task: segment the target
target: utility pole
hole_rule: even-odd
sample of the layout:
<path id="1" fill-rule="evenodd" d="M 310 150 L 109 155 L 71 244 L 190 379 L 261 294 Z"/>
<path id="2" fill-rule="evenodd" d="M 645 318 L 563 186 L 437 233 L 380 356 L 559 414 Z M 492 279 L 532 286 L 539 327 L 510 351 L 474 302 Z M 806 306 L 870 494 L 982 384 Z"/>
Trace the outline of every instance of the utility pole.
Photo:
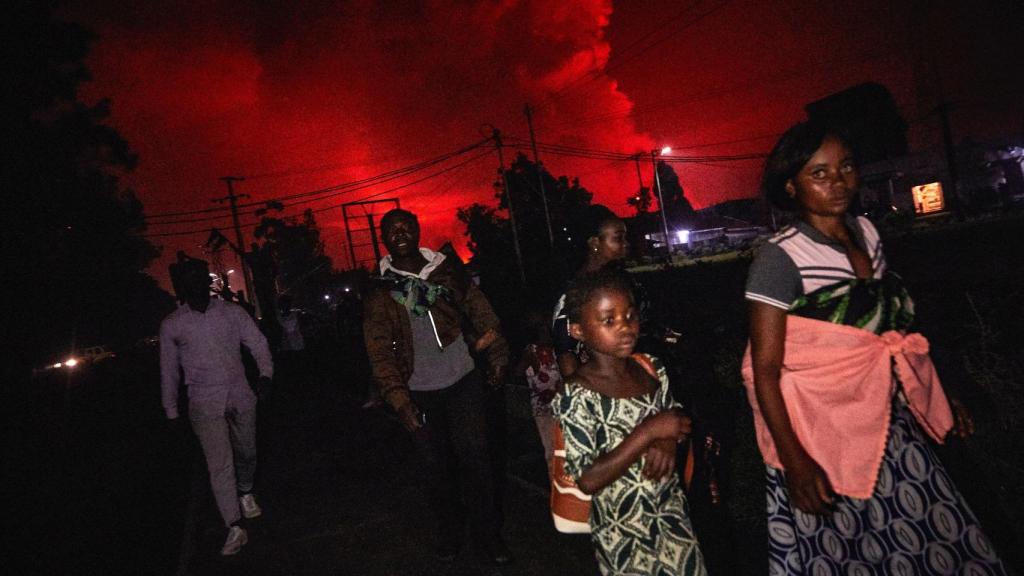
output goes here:
<path id="1" fill-rule="evenodd" d="M 649 189 L 648 191 L 648 195 L 645 196 L 644 191 L 645 190 L 643 182 L 640 164 L 640 159 L 643 152 L 639 152 L 630 157 L 634 160 L 638 181 L 638 189 L 636 197 L 637 202 L 636 207 L 638 215 L 646 213 L 649 206 Z"/>
<path id="2" fill-rule="evenodd" d="M 237 199 L 250 197 L 246 194 L 236 195 L 233 188 L 234 181 L 244 181 L 243 177 L 226 176 L 219 179 L 227 183 L 228 193 L 227 197 L 215 199 L 215 203 L 227 201 L 230 205 L 238 250 L 238 254 L 242 269 L 248 299 L 254 306 L 257 318 L 262 318 L 259 300 L 256 296 L 254 289 L 254 284 L 247 257 L 246 247 L 241 229 L 237 207 Z"/>
<path id="3" fill-rule="evenodd" d="M 641 172 L 640 163 L 640 153 L 633 156 L 635 163 L 636 170 L 638 178 L 638 185 L 639 183 L 638 193 L 642 192 L 644 186 Z"/>
<path id="4" fill-rule="evenodd" d="M 554 244 L 553 239 L 553 235 L 543 176 L 542 166 L 539 160 L 532 120 L 532 112 L 529 104 L 524 105 L 524 111 L 527 120 L 536 170 L 538 178 L 539 188 L 543 206 L 549 241 L 549 247 L 553 249 Z"/>
<path id="5" fill-rule="evenodd" d="M 515 217 L 511 192 L 508 181 L 504 165 L 501 136 L 498 129 L 494 128 L 492 134 L 495 144 L 499 160 L 499 172 L 506 197 L 508 208 L 515 252 L 519 269 L 522 285 L 525 286 L 526 280 Z"/>
<path id="6" fill-rule="evenodd" d="M 658 172 L 657 157 L 659 151 L 656 149 L 651 151 L 652 164 L 654 175 L 654 180 L 657 191 L 660 213 L 662 222 L 667 256 L 670 263 L 672 254 L 671 245 L 671 240 L 669 236 L 665 207 L 660 179 Z"/>

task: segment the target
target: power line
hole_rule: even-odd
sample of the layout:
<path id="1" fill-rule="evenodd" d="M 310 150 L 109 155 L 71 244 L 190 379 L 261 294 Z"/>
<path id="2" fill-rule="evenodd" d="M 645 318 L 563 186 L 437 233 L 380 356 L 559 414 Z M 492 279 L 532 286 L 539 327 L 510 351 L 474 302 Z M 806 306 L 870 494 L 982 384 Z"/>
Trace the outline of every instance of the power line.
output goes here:
<path id="1" fill-rule="evenodd" d="M 490 151 L 486 151 L 462 162 L 451 166 L 417 180 L 353 200 L 353 202 L 360 202 L 371 199 L 411 186 L 454 170 L 462 168 L 471 163 L 479 159 L 490 155 Z M 312 210 L 313 213 L 318 213 L 337 208 L 337 206 L 330 206 L 328 207 Z"/>
<path id="2" fill-rule="evenodd" d="M 537 148 L 546 152 L 557 155 L 576 157 L 599 160 L 633 161 L 637 153 L 632 154 L 620 152 L 543 143 L 537 142 Z M 741 154 L 721 155 L 659 155 L 660 160 L 670 163 L 715 162 L 748 160 L 764 158 L 768 154 L 761 152 L 753 152 Z M 518 138 L 509 138 L 515 142 L 511 146 L 519 150 L 529 150 L 529 144 Z"/>
<path id="3" fill-rule="evenodd" d="M 431 159 L 362 179 L 337 185 L 306 192 L 282 196 L 261 201 L 237 204 L 239 208 L 262 206 L 271 201 L 283 202 L 289 200 L 327 194 L 334 192 L 351 188 L 363 187 L 367 184 L 390 181 L 405 175 L 425 169 L 466 153 L 487 143 L 491 139 L 487 138 L 478 142 Z M 221 207 L 188 211 L 168 212 L 146 215 L 147 224 L 160 224 L 183 223 L 189 222 L 188 220 L 159 222 L 151 222 L 155 218 L 174 217 L 225 211 L 229 207 Z M 214 217 L 206 218 L 206 220 L 214 220 L 230 216 L 226 214 Z"/>
<path id="4" fill-rule="evenodd" d="M 456 164 L 445 168 L 413 181 L 406 183 L 357 199 L 356 201 L 362 201 L 397 191 L 463 167 L 479 159 L 491 155 L 489 150 Z M 153 238 L 183 236 L 199 234 L 207 234 L 217 227 L 193 229 L 173 232 L 137 235 L 144 238 Z M 301 216 L 305 211 L 300 213 L 276 215 L 273 217 L 284 220 Z M 312 213 L 319 213 L 338 208 L 336 205 L 322 208 L 308 210 Z M 241 227 L 246 228 L 258 226 L 260 221 L 243 223 Z"/>

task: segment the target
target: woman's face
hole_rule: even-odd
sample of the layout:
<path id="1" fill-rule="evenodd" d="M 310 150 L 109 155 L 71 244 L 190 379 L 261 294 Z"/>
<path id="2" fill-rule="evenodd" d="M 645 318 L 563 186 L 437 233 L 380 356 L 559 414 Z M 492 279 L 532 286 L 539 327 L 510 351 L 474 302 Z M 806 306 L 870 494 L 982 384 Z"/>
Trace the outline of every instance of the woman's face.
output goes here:
<path id="1" fill-rule="evenodd" d="M 841 216 L 845 214 L 857 187 L 857 175 L 850 150 L 837 138 L 829 136 L 796 175 L 786 183 L 786 190 L 796 201 L 801 213 L 818 216 Z"/>
<path id="2" fill-rule="evenodd" d="M 598 236 L 592 237 L 588 243 L 591 259 L 595 259 L 603 264 L 609 262 L 621 260 L 626 257 L 629 245 L 626 235 L 626 226 L 622 221 L 616 219 L 604 223 L 599 229 Z"/>

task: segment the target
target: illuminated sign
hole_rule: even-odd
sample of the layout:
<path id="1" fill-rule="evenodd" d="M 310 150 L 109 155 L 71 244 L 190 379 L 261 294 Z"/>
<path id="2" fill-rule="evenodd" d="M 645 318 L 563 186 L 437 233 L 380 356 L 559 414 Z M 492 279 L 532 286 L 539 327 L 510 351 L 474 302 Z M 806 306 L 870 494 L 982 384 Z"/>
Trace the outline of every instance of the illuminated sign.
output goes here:
<path id="1" fill-rule="evenodd" d="M 915 210 L 917 214 L 927 214 L 944 210 L 944 198 L 941 182 L 933 182 L 912 187 Z"/>

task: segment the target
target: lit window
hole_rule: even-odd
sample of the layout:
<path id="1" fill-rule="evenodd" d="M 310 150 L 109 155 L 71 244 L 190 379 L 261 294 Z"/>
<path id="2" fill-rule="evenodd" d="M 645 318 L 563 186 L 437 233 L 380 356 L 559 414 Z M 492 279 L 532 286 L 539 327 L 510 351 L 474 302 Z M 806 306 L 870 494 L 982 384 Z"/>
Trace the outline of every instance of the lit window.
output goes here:
<path id="1" fill-rule="evenodd" d="M 941 182 L 933 182 L 912 187 L 915 210 L 916 214 L 927 214 L 944 210 L 944 198 Z"/>

